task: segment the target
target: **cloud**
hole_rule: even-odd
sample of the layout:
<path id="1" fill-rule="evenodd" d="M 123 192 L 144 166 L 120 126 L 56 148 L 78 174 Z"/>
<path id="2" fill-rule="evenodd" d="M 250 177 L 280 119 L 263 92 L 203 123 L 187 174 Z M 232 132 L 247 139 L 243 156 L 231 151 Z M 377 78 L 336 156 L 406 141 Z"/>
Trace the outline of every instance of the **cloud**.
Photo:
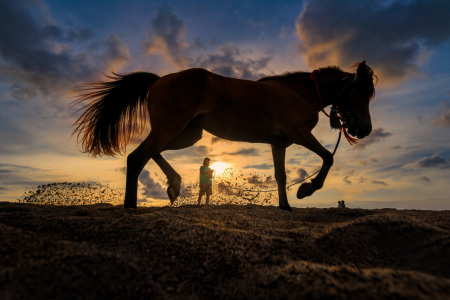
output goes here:
<path id="1" fill-rule="evenodd" d="M 272 164 L 262 163 L 264 164 L 254 165 L 250 165 L 242 167 L 245 169 L 255 169 L 268 170 L 273 168 L 274 166 Z"/>
<path id="2" fill-rule="evenodd" d="M 164 200 L 168 199 L 168 197 L 165 190 L 160 183 L 157 182 L 151 177 L 150 172 L 145 169 L 144 169 L 139 176 L 139 181 L 142 185 L 141 191 L 142 191 L 144 196 L 155 199 L 164 199 Z"/>
<path id="3" fill-rule="evenodd" d="M 374 184 L 379 185 L 388 186 L 388 184 L 386 182 L 377 180 L 372 180 L 371 183 Z"/>
<path id="4" fill-rule="evenodd" d="M 430 185 L 432 184 L 432 180 L 428 177 L 426 176 L 422 176 L 418 178 L 419 180 Z"/>
<path id="5" fill-rule="evenodd" d="M 171 150 L 163 152 L 162 155 L 166 160 L 178 160 L 183 159 L 186 161 L 197 161 L 202 164 L 204 158 L 207 157 L 212 157 L 209 153 L 208 147 L 201 145 L 198 146 L 196 145 L 190 147 L 182 149 L 176 150 Z"/>
<path id="6" fill-rule="evenodd" d="M 276 183 L 275 179 L 271 176 L 265 176 L 253 175 L 247 178 L 247 183 L 251 184 L 252 185 L 272 185 L 276 184 Z"/>
<path id="7" fill-rule="evenodd" d="M 392 135 L 390 132 L 385 132 L 383 128 L 378 128 L 373 130 L 371 134 L 363 139 L 359 140 L 358 139 L 358 143 L 354 145 L 353 149 L 358 150 L 362 150 L 366 148 L 368 146 L 372 144 L 380 142 L 383 139 Z"/>
<path id="8" fill-rule="evenodd" d="M 243 148 L 239 150 L 234 152 L 223 152 L 222 155 L 246 155 L 255 156 L 259 155 L 259 151 L 255 148 Z"/>
<path id="9" fill-rule="evenodd" d="M 450 127 L 450 103 L 443 103 L 442 106 L 442 108 L 437 117 L 433 120 L 433 124 L 437 126 L 446 127 Z"/>
<path id="10" fill-rule="evenodd" d="M 155 16 L 151 21 L 152 31 L 148 33 L 147 38 L 144 40 L 143 45 L 146 54 L 150 54 L 157 53 L 165 55 L 168 59 L 173 61 L 178 67 L 186 67 L 189 63 L 190 58 L 187 52 L 189 46 L 185 39 L 186 27 L 184 21 L 179 18 L 168 8 L 162 8 L 157 11 Z"/>
<path id="11" fill-rule="evenodd" d="M 186 25 L 184 21 L 173 13 L 170 8 L 163 8 L 158 10 L 155 16 L 151 21 L 151 29 L 143 43 L 143 46 L 145 54 L 160 54 L 176 66 L 181 69 L 200 67 L 225 76 L 249 79 L 255 79 L 263 77 L 266 75 L 263 71 L 273 58 L 272 54 L 268 53 L 256 59 L 249 57 L 254 54 L 251 50 L 245 51 L 230 43 L 221 46 L 215 51 L 194 55 L 192 50 L 204 47 L 199 39 L 194 39 L 192 46 L 186 41 Z"/>
<path id="12" fill-rule="evenodd" d="M 125 165 L 124 167 L 118 168 L 115 169 L 115 171 L 122 173 L 124 175 L 128 174 L 127 173 L 127 168 Z"/>
<path id="13" fill-rule="evenodd" d="M 306 170 L 302 168 L 298 168 L 296 171 L 296 177 L 291 181 L 297 182 L 305 180 L 309 175 L 307 171 Z"/>
<path id="14" fill-rule="evenodd" d="M 102 71 L 108 71 L 112 68 L 118 68 L 129 59 L 128 49 L 116 34 L 111 34 L 104 40 L 93 41 L 87 46 L 79 42 L 91 40 L 95 35 L 90 29 L 73 27 L 65 28 L 58 25 L 52 18 L 44 1 L 10 1 L 2 2 L 0 13 L 0 34 L 1 38 L 0 47 L 0 77 L 3 81 L 12 83 L 10 90 L 12 98 L 23 100 L 34 100 L 39 95 L 58 97 L 69 90 L 79 81 L 93 78 Z"/>
<path id="15" fill-rule="evenodd" d="M 404 168 L 411 169 L 421 169 L 425 168 L 440 169 L 449 169 L 450 167 L 450 160 L 443 157 L 437 154 L 435 154 L 430 157 L 424 157 L 412 163 L 405 165 Z"/>
<path id="16" fill-rule="evenodd" d="M 23 189 L 27 187 L 32 187 L 40 185 L 48 182 L 53 181 L 57 178 L 59 179 L 59 174 L 56 174 L 54 170 L 32 167 L 23 165 L 9 164 L 0 163 L 0 185 L 4 187 L 4 191 L 8 190 L 19 189 Z"/>
<path id="17" fill-rule="evenodd" d="M 253 59 L 249 57 L 252 53 L 251 50 L 248 54 L 241 50 L 237 47 L 230 43 L 220 47 L 216 53 L 207 53 L 199 56 L 192 60 L 190 67 L 200 67 L 208 69 L 213 72 L 220 74 L 224 76 L 249 79 L 254 80 L 266 76 L 266 75 L 263 71 L 272 59 L 272 55 L 267 55 L 257 59 Z"/>
<path id="18" fill-rule="evenodd" d="M 286 164 L 300 164 L 300 160 L 295 158 L 290 158 L 287 162 L 286 160 Z"/>
<path id="19" fill-rule="evenodd" d="M 343 179 L 343 181 L 347 184 L 352 184 L 352 183 L 349 179 L 348 180 L 349 176 L 345 176 Z"/>
<path id="20" fill-rule="evenodd" d="M 419 0 L 405 1 L 396 0 L 392 1 L 363 1 L 345 0 L 341 1 L 325 0 L 307 2 L 296 24 L 297 34 L 302 44 L 300 51 L 311 68 L 328 65 L 341 65 L 347 67 L 358 61 L 367 60 L 382 80 L 397 82 L 417 73 L 419 61 L 422 54 L 431 49 L 450 40 L 450 1 L 423 1 Z"/>

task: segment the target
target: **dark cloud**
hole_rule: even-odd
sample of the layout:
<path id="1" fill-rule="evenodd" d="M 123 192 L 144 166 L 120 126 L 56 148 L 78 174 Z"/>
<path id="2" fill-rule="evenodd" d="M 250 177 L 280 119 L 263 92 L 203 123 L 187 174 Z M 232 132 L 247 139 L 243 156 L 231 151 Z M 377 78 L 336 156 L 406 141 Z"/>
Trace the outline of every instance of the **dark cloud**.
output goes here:
<path id="1" fill-rule="evenodd" d="M 209 153 L 208 147 L 201 145 L 199 146 L 195 145 L 190 147 L 182 149 L 176 150 L 171 150 L 163 152 L 162 155 L 166 160 L 177 160 L 184 159 L 182 160 L 193 162 L 197 161 L 202 164 L 204 158 L 207 157 L 213 157 Z"/>
<path id="2" fill-rule="evenodd" d="M 168 8 L 163 8 L 158 10 L 155 16 L 151 21 L 152 31 L 148 33 L 147 38 L 144 40 L 143 45 L 144 49 L 147 54 L 157 53 L 164 54 L 178 66 L 183 68 L 189 65 L 190 58 L 187 52 L 189 46 L 185 40 L 186 27 L 184 21 L 178 17 Z"/>
<path id="3" fill-rule="evenodd" d="M 343 179 L 343 181 L 347 184 L 352 184 L 352 183 L 349 179 L 348 180 L 349 176 L 345 176 Z"/>
<path id="4" fill-rule="evenodd" d="M 286 164 L 300 164 L 300 160 L 295 158 L 290 158 L 287 162 L 286 160 Z"/>
<path id="5" fill-rule="evenodd" d="M 230 142 L 230 141 L 214 136 L 212 136 L 211 139 L 211 143 L 212 145 L 218 142 Z"/>
<path id="6" fill-rule="evenodd" d="M 450 2 L 445 0 L 437 1 L 424 1 L 420 0 L 404 1 L 397 0 L 391 1 L 363 1 L 345 0 L 341 1 L 325 0 L 307 1 L 297 23 L 297 33 L 302 43 L 301 51 L 308 64 L 312 68 L 327 65 L 339 65 L 347 67 L 358 61 L 366 60 L 383 81 L 399 81 L 417 73 L 419 56 L 428 50 L 450 40 Z"/>
<path id="7" fill-rule="evenodd" d="M 141 191 L 142 191 L 144 196 L 155 199 L 168 199 L 168 197 L 165 190 L 160 183 L 157 182 L 151 177 L 150 172 L 144 169 L 139 176 L 139 181 L 142 185 Z"/>
<path id="8" fill-rule="evenodd" d="M 22 188 L 40 185 L 55 179 L 56 175 L 53 174 L 53 170 L 33 167 L 23 165 L 9 164 L 0 163 L 0 185 L 8 187 Z"/>
<path id="9" fill-rule="evenodd" d="M 437 154 L 435 154 L 430 157 L 424 157 L 412 163 L 405 165 L 405 168 L 411 169 L 420 168 L 424 168 L 445 169 L 449 169 L 450 167 L 450 160 L 443 157 Z"/>
<path id="10" fill-rule="evenodd" d="M 377 180 L 372 180 L 371 183 L 374 184 L 379 185 L 388 186 L 388 184 L 386 182 Z"/>
<path id="11" fill-rule="evenodd" d="M 273 168 L 274 166 L 270 164 L 264 163 L 263 164 L 255 165 L 250 165 L 242 167 L 245 169 L 257 169 L 268 170 Z"/>
<path id="12" fill-rule="evenodd" d="M 432 184 L 432 180 L 428 177 L 426 176 L 423 176 L 419 177 L 419 180 L 428 184 Z"/>
<path id="13" fill-rule="evenodd" d="M 255 156 L 259 155 L 259 151 L 255 148 L 243 148 L 239 150 L 234 152 L 223 152 L 222 155 L 246 155 Z"/>
<path id="14" fill-rule="evenodd" d="M 308 172 L 304 169 L 302 168 L 298 168 L 296 171 L 296 177 L 291 181 L 297 182 L 302 181 L 309 176 Z"/>
<path id="15" fill-rule="evenodd" d="M 117 168 L 115 171 L 119 172 L 125 175 L 127 174 L 127 167 L 125 166 L 126 167 Z"/>
<path id="16" fill-rule="evenodd" d="M 386 138 L 392 135 L 390 132 L 385 132 L 383 128 L 378 128 L 373 130 L 371 134 L 363 139 L 359 140 L 358 139 L 358 143 L 354 145 L 353 149 L 358 150 L 362 150 L 366 148 L 368 146 L 372 144 L 377 143 Z"/>
<path id="17" fill-rule="evenodd" d="M 194 55 L 191 50 L 204 47 L 200 40 L 196 39 L 193 40 L 192 47 L 186 40 L 186 26 L 183 20 L 178 17 L 168 8 L 159 9 L 151 22 L 151 30 L 148 34 L 143 44 L 144 50 L 146 54 L 161 54 L 179 68 L 183 69 L 195 67 L 201 67 L 225 76 L 249 79 L 257 79 L 266 75 L 263 71 L 274 56 L 268 53 L 257 59 L 250 58 L 252 51 L 243 51 L 231 43 L 221 46 L 215 53 L 207 52 L 202 54 Z"/>
<path id="18" fill-rule="evenodd" d="M 450 103 L 443 103 L 442 106 L 442 108 L 438 114 L 438 115 L 433 121 L 433 123 L 437 126 L 446 127 L 450 127 Z"/>
<path id="19" fill-rule="evenodd" d="M 371 159 L 367 159 L 359 161 L 358 162 L 359 165 L 364 166 L 377 164 L 379 161 L 378 159 L 372 158 Z"/>
<path id="20" fill-rule="evenodd" d="M 34 98 L 40 93 L 46 96 L 65 92 L 72 88 L 78 81 L 91 79 L 103 71 L 110 71 L 110 68 L 118 67 L 129 59 L 128 50 L 116 34 L 112 34 L 102 41 L 93 42 L 89 45 L 83 45 L 79 43 L 93 38 L 94 34 L 90 29 L 77 29 L 71 28 L 67 29 L 55 24 L 45 7 L 45 1 L 3 1 L 0 10 L 0 37 L 0 78 L 7 82 L 15 82 L 11 87 L 11 94 L 16 98 L 26 100 Z M 76 49 L 72 43 L 77 43 Z"/>
<path id="21" fill-rule="evenodd" d="M 275 179 L 271 176 L 265 176 L 253 175 L 247 178 L 247 183 L 253 185 L 272 185 L 276 184 L 276 183 Z"/>
<path id="22" fill-rule="evenodd" d="M 201 67 L 224 76 L 249 79 L 253 80 L 266 76 L 263 71 L 272 59 L 272 55 L 267 55 L 257 59 L 252 59 L 247 56 L 249 56 L 237 47 L 229 43 L 219 48 L 218 53 L 209 53 L 196 57 L 192 62 L 190 66 L 193 67 Z M 251 52 L 247 54 L 252 54 Z"/>

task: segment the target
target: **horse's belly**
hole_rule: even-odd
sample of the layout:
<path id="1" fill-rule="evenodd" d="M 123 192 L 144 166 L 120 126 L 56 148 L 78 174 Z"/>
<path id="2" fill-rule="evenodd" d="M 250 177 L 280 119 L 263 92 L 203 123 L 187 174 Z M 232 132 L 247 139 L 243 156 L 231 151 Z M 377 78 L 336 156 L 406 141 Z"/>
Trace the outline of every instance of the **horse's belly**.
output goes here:
<path id="1" fill-rule="evenodd" d="M 237 123 L 228 122 L 218 123 L 216 119 L 216 121 L 211 123 L 205 122 L 203 126 L 204 130 L 218 137 L 226 140 L 235 141 L 257 143 L 267 143 L 269 144 L 278 142 L 284 139 L 282 132 L 273 128 L 269 128 L 265 126 L 251 126 L 248 124 L 236 122 Z"/>

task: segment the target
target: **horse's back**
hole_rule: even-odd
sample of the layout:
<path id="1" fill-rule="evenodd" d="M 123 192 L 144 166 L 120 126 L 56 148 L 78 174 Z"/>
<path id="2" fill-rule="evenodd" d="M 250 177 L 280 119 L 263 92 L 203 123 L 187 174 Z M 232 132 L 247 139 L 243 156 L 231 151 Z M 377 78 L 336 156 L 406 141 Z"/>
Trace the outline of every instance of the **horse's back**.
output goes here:
<path id="1" fill-rule="evenodd" d="M 263 142 L 270 142 L 278 139 L 284 130 L 293 130 L 304 123 L 316 123 L 317 115 L 298 93 L 287 87 L 268 81 L 261 82 L 222 76 L 200 68 L 194 68 L 163 76 L 149 91 L 151 102 L 157 101 L 150 110 L 160 117 L 164 110 L 169 115 L 176 116 L 176 119 L 193 119 L 201 116 L 201 123 L 203 128 L 217 136 L 231 140 Z"/>

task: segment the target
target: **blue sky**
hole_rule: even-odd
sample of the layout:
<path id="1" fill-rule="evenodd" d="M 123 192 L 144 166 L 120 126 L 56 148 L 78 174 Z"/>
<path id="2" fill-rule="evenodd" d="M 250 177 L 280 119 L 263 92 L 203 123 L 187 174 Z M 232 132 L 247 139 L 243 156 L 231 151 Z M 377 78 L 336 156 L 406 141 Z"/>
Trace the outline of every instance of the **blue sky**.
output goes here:
<path id="1" fill-rule="evenodd" d="M 295 199 L 295 191 L 290 191 L 289 200 L 293 206 L 333 206 L 336 201 L 344 198 L 351 207 L 389 207 L 427 209 L 450 209 L 448 190 L 450 178 L 450 3 L 446 1 L 339 1 L 323 0 L 303 1 L 88 1 L 0 0 L 0 200 L 16 200 L 26 188 L 53 181 L 96 181 L 123 189 L 125 158 L 120 156 L 93 159 L 82 153 L 71 134 L 76 108 L 70 106 L 75 85 L 86 81 L 104 79 L 103 74 L 114 72 L 148 71 L 161 75 L 193 67 L 202 67 L 226 76 L 250 79 L 297 70 L 307 70 L 330 65 L 337 65 L 346 70 L 355 62 L 365 60 L 379 78 L 375 99 L 371 104 L 374 132 L 354 147 L 344 143 L 339 148 L 334 165 L 322 190 L 302 201 Z M 273 173 L 270 148 L 266 145 L 225 142 L 204 133 L 204 138 L 194 147 L 164 154 L 188 183 L 205 155 L 231 164 L 236 171 L 251 172 L 269 176 Z M 314 172 L 320 165 L 319 158 L 296 145 L 288 149 L 288 178 L 292 180 Z M 140 187 L 143 201 L 149 195 L 164 204 L 169 202 L 164 196 L 165 178 L 154 163 L 150 162 L 143 173 Z M 321 120 L 314 133 L 323 144 L 333 148 L 338 133 L 329 130 L 325 116 L 321 116 Z M 137 146 L 131 143 L 128 152 Z"/>

